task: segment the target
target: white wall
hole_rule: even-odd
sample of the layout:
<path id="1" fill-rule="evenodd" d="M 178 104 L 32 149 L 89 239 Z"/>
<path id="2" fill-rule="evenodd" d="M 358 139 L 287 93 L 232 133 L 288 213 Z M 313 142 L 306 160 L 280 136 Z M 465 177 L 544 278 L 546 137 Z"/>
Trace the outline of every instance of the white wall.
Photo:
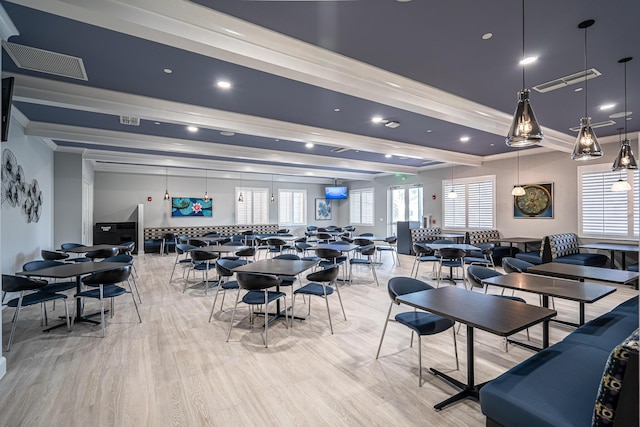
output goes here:
<path id="1" fill-rule="evenodd" d="M 54 152 L 54 181 L 56 200 L 54 214 L 55 221 L 54 226 L 54 241 L 55 247 L 60 247 L 61 244 L 66 242 L 85 243 L 82 238 L 83 216 L 83 162 L 82 155 L 77 153 Z"/>

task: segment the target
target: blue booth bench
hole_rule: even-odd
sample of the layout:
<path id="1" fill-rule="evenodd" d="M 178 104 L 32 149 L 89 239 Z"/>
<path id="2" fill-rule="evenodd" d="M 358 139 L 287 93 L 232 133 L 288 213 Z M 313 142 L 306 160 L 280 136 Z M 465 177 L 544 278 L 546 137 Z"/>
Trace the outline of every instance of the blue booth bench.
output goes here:
<path id="1" fill-rule="evenodd" d="M 465 233 L 465 243 L 468 244 L 480 247 L 487 244 L 494 243 L 495 241 L 499 241 L 500 237 L 498 230 L 479 230 L 475 231 L 469 231 Z M 495 245 L 492 256 L 495 264 L 500 266 L 502 258 L 507 257 L 513 257 L 520 252 L 518 248 L 507 246 L 499 246 Z M 482 258 L 482 253 L 479 251 L 471 251 L 467 256 Z"/>
<path id="2" fill-rule="evenodd" d="M 555 262 L 578 265 L 601 267 L 605 265 L 609 260 L 607 256 L 595 253 L 580 253 L 578 237 L 575 233 L 565 233 L 563 234 L 555 234 L 546 236 L 542 239 L 540 251 L 527 252 L 516 254 L 516 258 L 529 262 L 536 265 L 551 262 Z"/>
<path id="3" fill-rule="evenodd" d="M 526 426 L 547 427 L 573 426 L 577 427 L 592 426 L 638 426 L 638 296 L 621 304 L 611 311 L 589 322 L 577 329 L 560 342 L 539 352 L 488 383 L 480 391 L 481 410 L 486 417 L 486 425 L 512 427 Z"/>

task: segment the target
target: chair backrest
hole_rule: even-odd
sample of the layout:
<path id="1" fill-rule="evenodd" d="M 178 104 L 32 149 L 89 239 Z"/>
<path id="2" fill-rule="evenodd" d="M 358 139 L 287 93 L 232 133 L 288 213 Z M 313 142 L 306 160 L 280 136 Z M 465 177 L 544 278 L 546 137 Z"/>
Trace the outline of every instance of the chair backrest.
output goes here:
<path id="1" fill-rule="evenodd" d="M 354 242 L 354 239 L 351 238 L 345 235 L 343 235 L 340 237 L 342 242 L 343 241 L 350 243 L 350 244 Z"/>
<path id="2" fill-rule="evenodd" d="M 318 232 L 316 236 L 318 239 L 323 240 L 329 240 L 333 239 L 333 236 L 331 234 L 324 232 Z"/>
<path id="3" fill-rule="evenodd" d="M 294 241 L 294 243 L 306 243 L 307 241 L 307 237 L 305 236 L 297 238 Z"/>
<path id="4" fill-rule="evenodd" d="M 235 260 L 221 259 L 216 262 L 216 270 L 217 274 L 221 276 L 228 277 L 232 276 L 234 273 L 232 269 L 246 264 L 246 261 L 242 260 Z"/>
<path id="5" fill-rule="evenodd" d="M 273 257 L 272 259 L 294 260 L 300 260 L 300 258 L 298 255 L 292 254 L 283 254 Z"/>
<path id="6" fill-rule="evenodd" d="M 361 254 L 366 256 L 370 256 L 374 255 L 376 250 L 376 246 L 373 244 L 369 244 L 371 245 L 363 246 L 361 249 Z"/>
<path id="7" fill-rule="evenodd" d="M 121 250 L 120 248 L 120 253 L 125 254 L 130 254 L 134 251 L 135 247 L 135 241 L 128 241 L 130 242 L 119 243 L 122 248 Z"/>
<path id="8" fill-rule="evenodd" d="M 526 261 L 511 257 L 503 257 L 502 260 L 502 265 L 506 273 L 510 273 L 515 272 L 520 273 L 524 273 L 530 267 L 535 265 Z"/>
<path id="9" fill-rule="evenodd" d="M 313 246 L 307 243 L 301 242 L 300 243 L 296 243 L 295 248 L 297 252 L 303 252 L 307 249 Z"/>
<path id="10" fill-rule="evenodd" d="M 18 292 L 31 290 L 35 290 L 45 286 L 49 283 L 44 280 L 33 279 L 21 276 L 8 275 L 2 274 L 2 292 Z"/>
<path id="11" fill-rule="evenodd" d="M 339 273 L 339 264 L 332 264 L 334 265 L 328 266 L 324 269 L 311 273 L 306 276 L 307 280 L 317 282 L 333 282 L 337 277 Z"/>
<path id="12" fill-rule="evenodd" d="M 281 234 L 285 234 L 289 233 L 289 229 L 280 229 L 276 231 L 278 232 L 276 233 Z"/>
<path id="13" fill-rule="evenodd" d="M 387 289 L 391 300 L 395 302 L 397 297 L 403 295 L 414 292 L 433 289 L 433 287 L 426 283 L 420 280 L 408 277 L 394 277 L 388 281 Z"/>
<path id="14" fill-rule="evenodd" d="M 58 260 L 67 259 L 69 256 L 69 254 L 61 252 L 44 250 L 41 250 L 41 255 L 44 260 Z"/>
<path id="15" fill-rule="evenodd" d="M 209 244 L 205 241 L 201 240 L 197 238 L 191 238 L 188 240 L 188 244 L 189 244 L 196 247 L 203 247 L 208 245 Z"/>
<path id="16" fill-rule="evenodd" d="M 61 245 L 61 249 L 70 249 L 80 247 L 84 247 L 85 245 L 78 243 L 62 243 Z"/>
<path id="17" fill-rule="evenodd" d="M 193 261 L 207 261 L 216 259 L 218 256 L 218 254 L 211 252 L 199 250 L 195 250 L 191 251 L 191 257 Z"/>
<path id="18" fill-rule="evenodd" d="M 434 250 L 428 247 L 416 244 L 413 245 L 413 250 L 417 257 L 418 256 L 427 256 L 432 255 L 434 254 Z"/>
<path id="19" fill-rule="evenodd" d="M 246 236 L 251 236 L 256 234 L 256 231 L 254 230 L 246 230 L 242 232 L 241 235 Z"/>
<path id="20" fill-rule="evenodd" d="M 390 236 L 385 238 L 385 242 L 389 244 L 393 244 L 397 243 L 397 236 Z"/>
<path id="21" fill-rule="evenodd" d="M 86 257 L 91 259 L 102 258 L 107 258 L 112 257 L 118 255 L 120 249 L 116 248 L 108 248 L 106 249 L 101 249 L 93 251 L 88 252 L 86 253 Z"/>
<path id="22" fill-rule="evenodd" d="M 481 253 L 484 255 L 488 255 L 493 254 L 493 252 L 495 248 L 495 244 L 493 243 L 487 243 L 477 246 L 481 249 Z"/>
<path id="23" fill-rule="evenodd" d="M 359 237 L 354 239 L 353 243 L 359 246 L 368 246 L 373 244 L 375 243 L 371 240 L 366 238 Z"/>
<path id="24" fill-rule="evenodd" d="M 256 248 L 254 247 L 249 247 L 236 251 L 235 255 L 243 257 L 250 257 L 254 256 L 256 252 Z"/>
<path id="25" fill-rule="evenodd" d="M 342 255 L 340 251 L 333 249 L 325 248 L 321 248 L 315 250 L 316 255 L 321 258 L 328 259 L 334 259 L 339 257 Z"/>
<path id="26" fill-rule="evenodd" d="M 128 279 L 131 273 L 131 265 L 127 265 L 115 269 L 102 272 L 98 272 L 82 278 L 82 282 L 86 285 L 93 286 L 97 286 L 101 284 L 105 285 L 108 284 L 114 284 L 122 282 Z"/>
<path id="27" fill-rule="evenodd" d="M 166 241 L 172 240 L 176 240 L 178 238 L 178 234 L 174 232 L 165 232 L 167 233 L 163 233 L 162 238 Z"/>
<path id="28" fill-rule="evenodd" d="M 357 237 L 371 237 L 375 235 L 372 233 L 362 233 Z"/>
<path id="29" fill-rule="evenodd" d="M 186 252 L 188 252 L 198 247 L 196 246 L 185 243 L 179 243 L 176 245 L 176 249 L 178 254 L 182 254 Z"/>
<path id="30" fill-rule="evenodd" d="M 203 236 L 204 237 L 211 237 L 215 238 L 216 237 L 220 237 L 220 234 L 216 232 L 210 232 L 212 233 L 208 233 Z"/>
<path id="31" fill-rule="evenodd" d="M 463 258 L 466 254 L 465 250 L 454 248 L 442 248 L 437 251 L 442 259 L 459 259 Z"/>
<path id="32" fill-rule="evenodd" d="M 267 243 L 269 246 L 273 246 L 280 247 L 284 246 L 287 244 L 285 240 L 284 240 L 280 238 L 272 237 L 267 239 Z"/>
<path id="33" fill-rule="evenodd" d="M 105 258 L 102 262 L 120 262 L 122 263 L 133 264 L 134 261 L 133 256 L 125 254 L 119 254 L 117 255 Z"/>
<path id="34" fill-rule="evenodd" d="M 281 283 L 281 279 L 274 275 L 262 274 L 257 273 L 237 272 L 236 278 L 240 288 L 248 290 L 262 290 L 273 287 L 277 286 Z"/>
<path id="35" fill-rule="evenodd" d="M 309 231 L 315 231 L 319 228 L 316 226 L 310 225 L 306 227 L 306 230 Z"/>
<path id="36" fill-rule="evenodd" d="M 484 266 L 476 265 L 470 265 L 467 270 L 467 276 L 471 284 L 478 287 L 483 287 L 482 280 L 502 275 L 502 273 L 496 271 L 490 268 Z"/>
<path id="37" fill-rule="evenodd" d="M 22 267 L 23 271 L 35 271 L 41 269 L 58 266 L 64 265 L 64 263 L 58 261 L 52 260 L 36 260 L 25 263 Z"/>

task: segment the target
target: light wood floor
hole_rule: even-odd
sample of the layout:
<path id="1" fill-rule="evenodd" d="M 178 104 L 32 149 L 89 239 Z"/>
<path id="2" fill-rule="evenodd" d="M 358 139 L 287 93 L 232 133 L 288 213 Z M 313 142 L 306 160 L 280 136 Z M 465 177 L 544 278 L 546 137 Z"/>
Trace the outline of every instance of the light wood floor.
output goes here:
<path id="1" fill-rule="evenodd" d="M 375 356 L 389 302 L 386 286 L 389 277 L 409 275 L 412 259 L 401 255 L 402 267 L 392 267 L 388 254 L 377 270 L 381 287 L 376 287 L 367 268 L 354 268 L 354 283 L 340 287 L 348 321 L 343 320 L 335 293 L 331 298 L 335 334 L 331 336 L 322 299 L 313 299 L 311 317 L 286 330 L 284 322 L 275 322 L 269 330 L 269 348 L 264 349 L 261 333 L 262 319 L 258 319 L 251 330 L 246 307 L 239 308 L 230 342 L 225 342 L 234 294 L 229 293 L 224 310 L 207 323 L 215 291 L 205 296 L 202 287 L 191 287 L 183 294 L 181 278 L 168 283 L 174 256 L 143 255 L 136 258 L 143 303 L 140 308 L 143 323 L 139 325 L 129 294 L 116 299 L 116 315 L 107 322 L 107 337 L 100 338 L 100 327 L 77 323 L 70 334 L 63 328 L 42 334 L 37 306 L 24 310 L 11 351 L 6 353 L 8 372 L 0 382 L 0 426 L 284 426 L 412 426 L 484 426 L 479 403 L 467 401 L 436 412 L 433 405 L 455 393 L 452 387 L 427 372 L 433 366 L 465 381 L 466 363 L 464 327 L 457 339 L 460 356 L 460 371 L 455 371 L 451 333 L 428 337 L 423 341 L 424 385 L 418 388 L 417 348 L 409 348 L 409 330 L 390 323 L 379 360 Z M 476 382 L 488 381 L 533 354 L 529 351 L 513 346 L 506 354 L 502 338 L 478 330 L 476 334 Z M 620 287 L 616 293 L 586 308 L 589 320 L 638 293 L 628 287 Z M 577 303 L 555 300 L 561 318 L 577 319 Z M 8 338 L 13 309 L 5 308 L 3 315 L 3 348 Z M 561 340 L 571 329 L 552 325 L 551 343 Z M 541 331 L 539 325 L 531 329 L 532 340 L 539 344 Z M 306 314 L 307 306 L 298 298 L 295 311 Z M 537 304 L 537 296 L 521 294 L 529 303 Z M 64 313 L 60 303 L 50 317 Z"/>

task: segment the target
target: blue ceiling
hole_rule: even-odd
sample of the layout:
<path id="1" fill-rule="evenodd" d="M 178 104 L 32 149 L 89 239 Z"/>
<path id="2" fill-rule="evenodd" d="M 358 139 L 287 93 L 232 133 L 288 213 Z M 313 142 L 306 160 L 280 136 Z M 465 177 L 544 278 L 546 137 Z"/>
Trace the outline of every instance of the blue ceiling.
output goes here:
<path id="1" fill-rule="evenodd" d="M 149 156 L 148 164 L 167 156 L 252 164 L 298 168 L 300 164 L 289 157 L 311 155 L 309 165 L 330 177 L 340 178 L 342 172 L 366 173 L 393 172 L 394 164 L 404 172 L 446 161 L 435 153 L 432 157 L 410 155 L 412 145 L 480 157 L 510 152 L 500 132 L 489 132 L 442 117 L 438 118 L 310 84 L 165 44 L 162 38 L 140 37 L 79 21 L 78 15 L 65 17 L 64 7 L 54 14 L 15 3 L 34 3 L 18 0 L 0 2 L 21 34 L 10 38 L 10 42 L 83 58 L 89 81 L 77 80 L 19 68 L 4 50 L 2 62 L 3 72 L 17 76 L 16 107 L 32 122 L 93 130 L 86 135 L 108 131 L 173 139 L 185 143 L 196 141 L 235 147 L 238 156 L 190 153 L 176 154 L 159 147 L 156 151 L 137 145 L 134 137 L 128 147 L 112 146 L 102 140 L 72 141 L 50 136 L 61 147 L 84 147 L 90 150 Z M 522 71 L 517 62 L 521 55 L 520 2 L 458 0 L 454 2 L 401 2 L 390 0 L 344 1 L 194 1 L 170 0 L 177 5 L 194 3 L 226 14 L 464 98 L 510 116 L 516 104 L 516 92 L 521 89 Z M 583 19 L 596 18 L 596 23 L 589 31 L 589 67 L 596 67 L 603 75 L 588 82 L 589 112 L 595 122 L 608 120 L 611 113 L 623 111 L 623 70 L 617 59 L 627 56 L 638 56 L 628 64 L 628 111 L 636 111 L 640 57 L 640 34 L 634 29 L 640 12 L 640 2 L 629 0 L 573 0 L 561 2 L 542 0 L 527 2 L 527 51 L 539 55 L 539 61 L 526 69 L 528 86 L 580 71 L 584 66 L 583 49 L 584 33 L 576 27 Z M 27 76 L 146 98 L 150 107 L 165 100 L 184 105 L 176 114 L 195 106 L 248 116 L 296 126 L 341 133 L 341 144 L 321 143 L 307 149 L 304 139 L 291 138 L 285 126 L 280 138 L 251 127 L 234 129 L 235 136 L 222 136 L 220 132 L 234 127 L 202 128 L 196 133 L 188 133 L 183 122 L 143 116 L 139 127 L 120 125 L 118 112 L 62 105 L 56 100 L 24 95 L 30 80 L 20 81 Z M 568 129 L 576 125 L 584 112 L 584 92 L 574 92 L 576 85 L 543 94 L 532 92 L 532 102 L 541 125 L 565 135 L 568 141 L 576 134 Z M 280 160 L 246 157 L 242 149 L 264 148 L 281 154 Z M 387 148 L 364 149 L 361 144 L 350 145 L 348 136 L 379 139 Z M 396 130 L 370 122 L 373 115 L 401 123 Z M 618 124 L 599 129 L 599 137 L 614 135 L 624 120 L 617 119 Z M 230 80 L 234 87 L 226 91 L 214 87 L 215 80 Z M 640 120 L 626 120 L 629 132 L 640 132 Z M 612 111 L 599 111 L 599 104 L 617 103 Z M 115 9 L 111 17 L 108 4 L 103 19 L 119 19 Z M 336 165 L 338 160 L 349 161 L 352 169 Z M 489 31 L 494 35 L 487 41 L 480 37 Z M 100 4 L 99 0 L 87 1 L 87 7 Z M 331 151 L 338 147 L 351 148 L 341 152 Z M 470 137 L 468 142 L 460 142 L 462 136 Z M 403 155 L 383 156 L 400 151 Z M 183 35 L 189 44 L 190 34 Z"/>

